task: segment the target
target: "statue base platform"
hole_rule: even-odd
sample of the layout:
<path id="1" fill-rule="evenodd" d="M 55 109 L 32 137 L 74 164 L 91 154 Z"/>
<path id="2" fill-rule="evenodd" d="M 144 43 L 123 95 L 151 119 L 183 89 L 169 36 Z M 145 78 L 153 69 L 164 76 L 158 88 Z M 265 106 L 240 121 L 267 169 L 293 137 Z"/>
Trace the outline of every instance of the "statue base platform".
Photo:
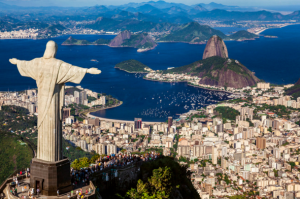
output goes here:
<path id="1" fill-rule="evenodd" d="M 47 196 L 57 196 L 57 192 L 59 189 L 59 194 L 62 194 L 70 191 L 74 188 L 73 187 L 71 183 L 70 168 L 70 162 L 68 159 L 64 159 L 56 162 L 52 162 L 44 161 L 39 159 L 33 158 L 32 161 L 30 168 L 30 188 L 34 188 L 35 194 L 38 187 L 39 189 L 41 194 Z"/>

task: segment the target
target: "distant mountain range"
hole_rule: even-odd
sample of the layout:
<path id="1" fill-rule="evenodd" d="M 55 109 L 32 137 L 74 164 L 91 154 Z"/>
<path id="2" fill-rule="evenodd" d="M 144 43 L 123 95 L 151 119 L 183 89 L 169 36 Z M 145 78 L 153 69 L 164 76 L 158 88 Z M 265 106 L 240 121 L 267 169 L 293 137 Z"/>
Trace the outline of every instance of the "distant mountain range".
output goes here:
<path id="1" fill-rule="evenodd" d="M 235 33 L 229 36 L 226 35 L 222 32 L 218 30 L 212 28 L 206 25 L 200 25 L 199 23 L 195 22 L 191 22 L 178 27 L 178 30 L 175 30 L 165 36 L 161 37 L 158 41 L 163 42 L 186 42 L 192 44 L 202 44 L 206 42 L 211 36 L 216 35 L 223 39 L 230 40 L 252 40 L 258 37 L 257 35 L 247 32 L 249 31 L 242 30 Z"/>
<path id="2" fill-rule="evenodd" d="M 163 1 L 147 1 L 149 2 L 124 4 L 119 6 L 110 6 L 98 5 L 90 7 L 25 7 L 8 5 L 0 2 L 0 31 L 8 31 L 26 29 L 31 28 L 38 29 L 46 36 L 55 36 L 59 35 L 67 28 L 71 33 L 73 29 L 80 29 L 84 28 L 98 30 L 118 32 L 126 30 L 134 33 L 149 32 L 157 32 L 162 34 L 155 39 L 161 42 L 177 42 L 200 43 L 207 40 L 215 34 L 224 39 L 242 40 L 255 38 L 255 35 L 245 31 L 236 33 L 235 35 L 227 36 L 221 32 L 206 26 L 201 26 L 197 23 L 192 22 L 206 20 L 217 20 L 221 23 L 232 25 L 240 21 L 257 21 L 300 20 L 300 11 L 296 11 L 290 14 L 286 15 L 276 12 L 271 12 L 263 10 L 248 9 L 235 6 L 229 6 L 215 3 L 203 4 L 203 3 L 190 6 L 178 3 L 171 3 Z M 83 23 L 74 23 L 79 21 Z"/>
<path id="3" fill-rule="evenodd" d="M 131 3 L 118 6 L 109 6 L 99 5 L 88 7 L 24 7 L 5 4 L 0 2 L 0 16 L 10 15 L 19 20 L 24 21 L 46 21 L 50 22 L 65 21 L 82 21 L 95 20 L 100 17 L 109 19 L 117 21 L 122 26 L 121 21 L 141 21 L 145 22 L 145 27 L 150 22 L 158 24 L 164 23 L 181 24 L 185 24 L 197 20 L 239 21 L 242 20 L 268 21 L 279 20 L 299 20 L 300 16 L 299 11 L 296 11 L 291 14 L 285 15 L 278 12 L 273 12 L 262 10 L 257 8 L 249 7 L 229 6 L 212 2 L 213 3 L 206 4 L 202 3 L 190 6 L 180 3 L 171 3 L 163 1 L 147 1 L 149 2 L 137 3 Z"/>

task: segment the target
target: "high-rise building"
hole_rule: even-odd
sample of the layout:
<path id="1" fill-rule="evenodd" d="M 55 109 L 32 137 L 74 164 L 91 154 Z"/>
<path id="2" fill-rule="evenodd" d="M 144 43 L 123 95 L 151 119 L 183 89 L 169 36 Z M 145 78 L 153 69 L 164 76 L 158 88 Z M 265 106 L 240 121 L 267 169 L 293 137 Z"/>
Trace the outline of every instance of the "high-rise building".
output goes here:
<path id="1" fill-rule="evenodd" d="M 223 158 L 225 156 L 227 156 L 227 146 L 223 146 L 222 149 L 222 154 Z"/>
<path id="2" fill-rule="evenodd" d="M 34 103 L 32 103 L 28 105 L 28 109 L 31 114 L 34 114 L 36 111 L 36 107 Z"/>
<path id="3" fill-rule="evenodd" d="M 26 92 L 28 96 L 36 96 L 37 94 L 37 90 L 33 90 L 35 89 L 31 90 L 27 90 Z"/>
<path id="4" fill-rule="evenodd" d="M 65 119 L 65 123 L 69 125 L 70 125 L 75 121 L 70 117 L 69 117 Z"/>
<path id="5" fill-rule="evenodd" d="M 106 96 L 101 96 L 100 99 L 100 104 L 104 106 L 106 105 Z"/>
<path id="6" fill-rule="evenodd" d="M 222 169 L 226 169 L 228 167 L 227 162 L 228 161 L 224 158 L 222 158 L 221 161 L 221 165 Z"/>
<path id="7" fill-rule="evenodd" d="M 212 185 L 210 184 L 205 183 L 204 185 L 205 191 L 206 192 L 210 195 L 212 195 Z"/>
<path id="8" fill-rule="evenodd" d="M 217 124 L 217 133 L 222 132 L 223 132 L 223 123 L 219 123 L 221 124 Z"/>
<path id="9" fill-rule="evenodd" d="M 81 91 L 79 94 L 79 104 L 84 104 L 84 101 L 87 100 L 87 95 L 86 91 Z"/>
<path id="10" fill-rule="evenodd" d="M 190 146 L 178 146 L 177 152 L 178 154 L 178 156 L 190 156 L 190 152 L 191 154 L 190 150 Z"/>
<path id="11" fill-rule="evenodd" d="M 279 148 L 274 148 L 273 151 L 274 156 L 277 160 L 278 159 L 281 157 L 281 153 Z"/>
<path id="12" fill-rule="evenodd" d="M 95 131 L 96 131 L 96 134 L 100 135 L 101 133 L 101 128 L 99 127 L 97 127 Z"/>
<path id="13" fill-rule="evenodd" d="M 74 103 L 79 104 L 79 100 L 80 96 L 78 91 L 74 91 Z"/>
<path id="14" fill-rule="evenodd" d="M 135 130 L 143 128 L 142 127 L 142 118 L 135 118 L 134 122 L 135 126 Z"/>
<path id="15" fill-rule="evenodd" d="M 262 137 L 258 137 L 256 140 L 256 145 L 258 149 L 265 149 L 266 147 L 266 139 Z"/>
<path id="16" fill-rule="evenodd" d="M 171 127 L 173 122 L 173 118 L 172 117 L 168 117 L 168 132 L 171 132 Z"/>
<path id="17" fill-rule="evenodd" d="M 201 146 L 199 141 L 195 141 L 195 143 L 193 147 L 193 155 L 198 158 L 201 158 L 203 154 L 203 148 L 204 148 L 202 145 Z"/>
<path id="18" fill-rule="evenodd" d="M 108 144 L 107 147 L 107 155 L 117 154 L 117 146 L 113 144 Z"/>
<path id="19" fill-rule="evenodd" d="M 212 164 L 217 164 L 217 160 L 218 154 L 217 147 L 212 147 Z"/>
<path id="20" fill-rule="evenodd" d="M 78 142 L 78 146 L 85 151 L 87 150 L 87 144 L 85 140 L 81 140 L 79 141 Z"/>
<path id="21" fill-rule="evenodd" d="M 70 117 L 71 113 L 70 114 L 71 108 L 64 108 L 63 111 L 63 120 L 67 119 L 66 118 Z"/>
<path id="22" fill-rule="evenodd" d="M 105 151 L 106 147 L 105 144 L 100 143 L 102 144 L 99 143 L 95 145 L 94 144 L 94 149 L 97 154 L 101 155 L 106 154 L 106 149 Z"/>

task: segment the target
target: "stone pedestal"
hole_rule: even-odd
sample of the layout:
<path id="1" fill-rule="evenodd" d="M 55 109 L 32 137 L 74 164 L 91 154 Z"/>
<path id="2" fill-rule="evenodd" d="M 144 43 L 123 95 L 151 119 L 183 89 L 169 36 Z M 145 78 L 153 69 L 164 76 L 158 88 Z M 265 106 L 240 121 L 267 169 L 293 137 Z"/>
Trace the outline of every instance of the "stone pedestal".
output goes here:
<path id="1" fill-rule="evenodd" d="M 68 159 L 64 159 L 56 162 L 49 162 L 33 158 L 32 161 L 30 168 L 30 187 L 35 189 L 35 193 L 38 187 L 42 195 L 51 196 L 56 196 L 57 194 L 57 190 L 59 190 L 59 194 L 62 194 L 71 191 L 73 188 L 71 184 L 70 167 L 70 162 Z"/>

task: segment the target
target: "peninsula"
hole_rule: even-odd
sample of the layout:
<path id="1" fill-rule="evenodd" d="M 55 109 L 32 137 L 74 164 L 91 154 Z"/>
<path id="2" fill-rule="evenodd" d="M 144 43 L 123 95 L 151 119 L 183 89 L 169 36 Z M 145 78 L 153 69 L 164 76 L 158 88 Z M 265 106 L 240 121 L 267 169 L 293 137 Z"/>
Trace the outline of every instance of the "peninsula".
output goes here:
<path id="1" fill-rule="evenodd" d="M 121 70 L 123 70 L 129 73 L 146 73 L 153 72 L 153 70 L 147 66 L 140 62 L 136 60 L 127 60 L 117 64 L 115 67 Z"/>
<path id="2" fill-rule="evenodd" d="M 179 75 L 186 74 L 193 80 L 192 84 L 200 86 L 206 85 L 213 86 L 221 88 L 225 88 L 229 87 L 234 88 L 241 88 L 249 86 L 254 86 L 259 80 L 255 75 L 237 60 L 231 59 L 228 58 L 228 53 L 227 48 L 223 40 L 219 36 L 214 35 L 208 40 L 203 56 L 203 60 L 200 60 L 188 65 L 180 67 L 162 71 L 159 78 L 170 76 L 169 77 L 173 78 Z M 145 77 L 149 79 L 157 78 L 156 74 L 149 74 Z M 195 81 L 194 77 L 199 78 L 199 82 Z"/>
<path id="3" fill-rule="evenodd" d="M 159 71 L 150 71 L 144 78 L 152 81 L 173 82 L 188 82 L 190 85 L 200 87 L 216 89 L 217 90 L 238 89 L 249 86 L 254 86 L 260 81 L 254 74 L 237 60 L 228 58 L 228 53 L 227 48 L 223 40 L 216 35 L 211 37 L 207 43 L 205 50 L 203 54 L 203 59 L 185 66 Z M 130 60 L 119 63 L 115 66 L 128 72 L 146 72 L 146 68 L 147 66 L 135 60 Z"/>

